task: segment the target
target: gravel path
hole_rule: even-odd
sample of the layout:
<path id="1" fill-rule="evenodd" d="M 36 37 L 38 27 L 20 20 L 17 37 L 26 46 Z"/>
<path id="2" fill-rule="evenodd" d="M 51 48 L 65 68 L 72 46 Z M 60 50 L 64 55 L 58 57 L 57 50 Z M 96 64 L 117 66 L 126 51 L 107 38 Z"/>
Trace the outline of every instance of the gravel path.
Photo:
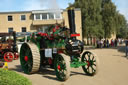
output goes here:
<path id="1" fill-rule="evenodd" d="M 128 59 L 125 58 L 124 48 L 123 46 L 119 46 L 118 48 L 95 49 L 86 49 L 88 50 L 95 53 L 99 58 L 100 63 L 99 67 L 99 71 L 98 72 L 95 76 L 91 77 L 86 75 L 84 75 L 84 73 L 81 67 L 76 69 L 72 68 L 71 72 L 71 76 L 70 77 L 67 81 L 63 82 L 58 81 L 56 78 L 55 73 L 53 69 L 44 69 L 39 73 L 31 75 L 27 75 L 23 73 L 21 69 L 19 60 L 14 61 L 10 63 L 8 63 L 9 65 L 9 69 L 12 70 L 13 70 L 25 76 L 31 80 L 33 85 L 128 85 Z"/>

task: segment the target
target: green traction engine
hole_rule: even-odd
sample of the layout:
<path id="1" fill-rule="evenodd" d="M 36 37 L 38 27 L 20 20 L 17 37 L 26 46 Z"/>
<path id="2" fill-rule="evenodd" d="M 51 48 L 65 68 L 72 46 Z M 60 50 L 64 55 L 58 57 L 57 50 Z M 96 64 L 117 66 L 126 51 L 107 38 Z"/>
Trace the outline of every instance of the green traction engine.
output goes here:
<path id="1" fill-rule="evenodd" d="M 76 38 L 76 36 L 80 36 L 80 34 L 76 34 L 75 29 L 75 20 L 74 9 L 69 9 L 68 12 L 69 21 L 69 25 L 70 29 L 60 26 L 56 24 L 55 27 L 47 29 L 46 32 L 41 32 L 33 34 L 32 35 L 30 39 L 27 43 L 23 43 L 20 50 L 20 60 L 21 66 L 25 74 L 30 74 L 38 72 L 41 67 L 46 67 L 50 66 L 50 67 L 55 69 L 56 75 L 59 80 L 64 81 L 68 79 L 70 75 L 70 70 L 71 68 L 75 68 L 82 67 L 83 71 L 88 75 L 93 76 L 97 71 L 97 61 L 96 56 L 92 53 L 88 51 L 84 51 L 83 53 L 84 47 L 84 46 L 83 42 L 82 42 Z"/>

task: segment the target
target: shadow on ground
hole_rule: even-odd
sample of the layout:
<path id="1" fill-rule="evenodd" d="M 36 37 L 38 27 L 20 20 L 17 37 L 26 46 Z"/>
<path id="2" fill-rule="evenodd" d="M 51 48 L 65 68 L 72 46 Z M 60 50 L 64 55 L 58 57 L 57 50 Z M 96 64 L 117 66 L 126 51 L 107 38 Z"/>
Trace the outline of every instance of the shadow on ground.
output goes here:
<path id="1" fill-rule="evenodd" d="M 116 47 L 112 47 L 104 48 L 105 47 L 101 48 L 97 48 L 94 46 L 84 46 L 84 50 L 87 51 L 85 50 L 89 50 L 102 49 L 115 49 L 116 51 L 116 48 L 119 52 L 123 52 L 124 54 L 125 50 L 125 45 L 121 45 Z"/>
<path id="2" fill-rule="evenodd" d="M 21 66 L 22 65 L 15 65 L 15 68 L 9 68 L 9 70 L 13 70 L 19 72 L 23 72 Z"/>
<path id="3" fill-rule="evenodd" d="M 125 46 L 118 46 L 118 51 L 121 52 L 125 53 Z"/>
<path id="4" fill-rule="evenodd" d="M 39 74 L 40 74 L 44 77 L 49 79 L 59 81 L 56 77 L 56 73 L 55 73 L 54 69 L 48 68 L 43 68 L 45 69 L 41 69 L 39 72 Z M 73 71 L 71 71 L 70 76 L 81 75 L 86 75 L 87 77 L 87 74 Z"/>

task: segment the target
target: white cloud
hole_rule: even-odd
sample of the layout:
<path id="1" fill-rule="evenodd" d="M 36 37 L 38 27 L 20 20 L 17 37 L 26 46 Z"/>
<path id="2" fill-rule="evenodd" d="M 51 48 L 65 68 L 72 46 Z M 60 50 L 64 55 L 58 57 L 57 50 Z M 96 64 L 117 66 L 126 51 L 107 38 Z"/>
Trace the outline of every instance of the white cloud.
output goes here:
<path id="1" fill-rule="evenodd" d="M 26 0 L 25 4 L 24 5 L 24 10 L 35 10 L 48 9 L 59 9 L 59 6 L 56 0 Z"/>
<path id="2" fill-rule="evenodd" d="M 35 10 L 50 9 L 57 9 L 66 8 L 67 7 L 69 2 L 73 2 L 73 0 L 0 0 L 0 11 L 22 11 L 26 10 L 26 11 L 31 10 Z"/>

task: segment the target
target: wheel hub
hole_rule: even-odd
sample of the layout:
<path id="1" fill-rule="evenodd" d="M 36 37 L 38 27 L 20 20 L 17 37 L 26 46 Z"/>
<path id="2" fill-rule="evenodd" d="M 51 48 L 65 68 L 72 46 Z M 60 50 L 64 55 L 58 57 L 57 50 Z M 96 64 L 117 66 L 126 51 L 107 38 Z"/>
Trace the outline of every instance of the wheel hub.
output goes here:
<path id="1" fill-rule="evenodd" d="M 87 62 L 87 66 L 90 66 L 90 62 L 88 60 Z"/>
<path id="2" fill-rule="evenodd" d="M 58 65 L 57 68 L 59 71 L 61 69 L 60 65 Z"/>
<path id="3" fill-rule="evenodd" d="M 28 56 L 25 56 L 24 59 L 27 63 L 28 60 Z"/>

